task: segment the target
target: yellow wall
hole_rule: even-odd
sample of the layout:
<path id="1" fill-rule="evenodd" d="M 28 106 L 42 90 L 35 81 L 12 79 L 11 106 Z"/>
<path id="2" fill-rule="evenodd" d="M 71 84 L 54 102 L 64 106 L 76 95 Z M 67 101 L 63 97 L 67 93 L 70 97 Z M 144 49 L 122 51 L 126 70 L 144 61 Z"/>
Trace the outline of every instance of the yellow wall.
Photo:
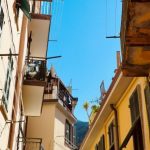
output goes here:
<path id="1" fill-rule="evenodd" d="M 99 129 L 98 130 L 99 133 L 97 137 L 96 137 L 94 142 L 91 146 L 90 150 L 95 150 L 95 146 L 99 141 L 102 135 L 106 136 L 105 137 L 105 144 L 106 148 L 110 149 L 109 148 L 109 144 L 108 141 L 109 143 L 108 138 L 108 127 L 113 120 L 114 119 L 114 115 L 112 112 L 109 117 L 107 119 L 103 124 L 103 128 Z"/>
<path id="2" fill-rule="evenodd" d="M 148 150 L 150 149 L 150 144 L 149 131 L 147 114 L 145 100 L 144 89 L 147 83 L 147 82 L 146 78 L 134 78 L 134 80 L 132 81 L 127 89 L 122 96 L 121 99 L 119 99 L 115 105 L 118 113 L 119 134 L 119 145 L 121 145 L 123 141 L 131 127 L 131 120 L 129 104 L 129 99 L 132 94 L 136 88 L 138 91 L 139 99 L 139 103 L 142 128 L 143 136 L 143 143 L 145 148 L 143 149 Z M 89 143 L 85 143 L 86 146 L 84 146 L 90 148 L 87 150 L 95 150 L 95 146 L 99 141 L 101 136 L 104 134 L 105 138 L 105 149 L 108 150 L 109 150 L 109 145 L 108 128 L 110 124 L 114 118 L 114 112 L 112 111 L 110 115 L 106 118 L 104 122 L 102 122 L 102 128 L 97 128 L 97 131 L 94 142 L 90 145 L 87 144 Z M 133 141 L 132 136 L 129 141 L 125 150 L 133 150 Z M 137 89 L 138 85 L 140 88 L 138 88 Z M 105 113 L 104 111 L 103 113 Z"/>

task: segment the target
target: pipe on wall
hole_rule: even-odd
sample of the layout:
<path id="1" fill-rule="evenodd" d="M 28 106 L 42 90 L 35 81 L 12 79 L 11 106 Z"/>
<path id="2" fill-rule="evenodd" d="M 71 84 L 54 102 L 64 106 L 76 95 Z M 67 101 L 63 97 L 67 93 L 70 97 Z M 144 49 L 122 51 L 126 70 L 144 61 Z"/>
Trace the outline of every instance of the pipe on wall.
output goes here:
<path id="1" fill-rule="evenodd" d="M 115 127 L 116 141 L 116 150 L 119 150 L 119 135 L 118 122 L 118 114 L 116 109 L 114 105 L 115 104 L 110 104 L 111 109 L 114 111 L 115 117 Z"/>

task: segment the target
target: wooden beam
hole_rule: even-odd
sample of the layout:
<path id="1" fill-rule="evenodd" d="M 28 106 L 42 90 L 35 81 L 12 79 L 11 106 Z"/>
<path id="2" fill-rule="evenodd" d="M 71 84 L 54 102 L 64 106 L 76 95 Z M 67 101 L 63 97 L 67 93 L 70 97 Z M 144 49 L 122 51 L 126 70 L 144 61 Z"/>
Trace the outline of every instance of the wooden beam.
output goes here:
<path id="1" fill-rule="evenodd" d="M 36 19 L 49 20 L 51 19 L 51 15 L 39 14 L 31 13 L 31 17 L 32 19 Z"/>

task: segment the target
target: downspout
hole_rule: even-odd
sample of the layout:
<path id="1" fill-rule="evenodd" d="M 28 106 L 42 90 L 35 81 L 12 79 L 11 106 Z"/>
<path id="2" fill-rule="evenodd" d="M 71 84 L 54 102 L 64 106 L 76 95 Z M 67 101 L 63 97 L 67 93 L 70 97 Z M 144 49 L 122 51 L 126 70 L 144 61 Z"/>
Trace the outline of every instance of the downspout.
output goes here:
<path id="1" fill-rule="evenodd" d="M 118 114 L 116 108 L 115 109 L 114 104 L 110 104 L 111 109 L 114 111 L 115 117 L 115 127 L 116 141 L 116 150 L 119 150 L 119 135 L 118 122 Z"/>
<path id="2" fill-rule="evenodd" d="M 150 74 L 147 78 L 146 76 L 147 83 L 149 88 L 150 88 L 150 81 L 149 83 L 150 79 Z"/>

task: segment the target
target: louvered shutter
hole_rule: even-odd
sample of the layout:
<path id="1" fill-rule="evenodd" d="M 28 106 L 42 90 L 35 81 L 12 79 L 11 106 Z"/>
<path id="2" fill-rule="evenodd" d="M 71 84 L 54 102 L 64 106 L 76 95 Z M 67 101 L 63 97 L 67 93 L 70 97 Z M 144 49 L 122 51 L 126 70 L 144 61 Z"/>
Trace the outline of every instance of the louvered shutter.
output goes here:
<path id="1" fill-rule="evenodd" d="M 139 118 L 139 106 L 138 99 L 138 95 L 137 91 L 135 91 L 130 98 L 129 102 L 130 100 L 130 107 L 131 117 L 132 125 L 134 122 L 137 118 L 138 116 Z"/>
<path id="2" fill-rule="evenodd" d="M 145 92 L 145 96 L 146 106 L 148 119 L 149 125 L 150 127 L 150 91 L 149 86 L 147 86 L 144 91 Z"/>

